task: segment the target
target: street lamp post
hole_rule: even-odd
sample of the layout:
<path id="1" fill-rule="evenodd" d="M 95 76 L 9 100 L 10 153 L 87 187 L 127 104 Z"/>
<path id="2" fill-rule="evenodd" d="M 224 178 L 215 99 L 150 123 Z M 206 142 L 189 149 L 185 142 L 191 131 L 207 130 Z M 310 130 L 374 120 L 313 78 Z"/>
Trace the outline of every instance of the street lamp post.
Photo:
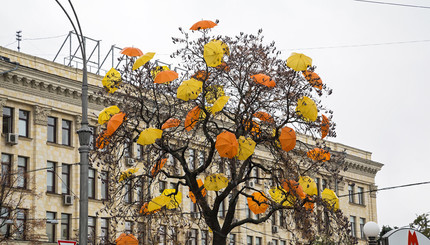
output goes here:
<path id="1" fill-rule="evenodd" d="M 368 239 L 369 240 L 368 244 L 371 245 L 377 245 L 378 243 L 376 238 L 377 238 L 380 232 L 380 229 L 377 223 L 370 221 L 365 224 L 363 228 L 363 231 L 365 235 Z"/>
<path id="2" fill-rule="evenodd" d="M 81 128 L 77 131 L 80 145 L 79 149 L 80 157 L 80 185 L 79 208 L 79 245 L 87 245 L 88 235 L 88 172 L 90 144 L 91 131 L 88 126 L 88 91 L 87 70 L 87 66 L 84 36 L 78 18 L 71 0 L 68 1 L 73 13 L 74 20 L 76 21 L 76 25 L 72 18 L 58 0 L 55 0 L 66 15 L 72 25 L 75 32 L 76 33 L 81 51 L 83 63 L 82 74 L 82 113 Z"/>

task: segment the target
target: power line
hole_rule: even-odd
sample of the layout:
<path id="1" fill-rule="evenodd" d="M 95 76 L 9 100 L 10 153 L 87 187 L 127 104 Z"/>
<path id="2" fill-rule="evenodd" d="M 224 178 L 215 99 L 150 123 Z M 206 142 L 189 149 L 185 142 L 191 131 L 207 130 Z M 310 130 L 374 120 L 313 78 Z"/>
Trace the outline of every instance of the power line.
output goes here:
<path id="1" fill-rule="evenodd" d="M 396 189 L 406 187 L 415 186 L 419 185 L 430 184 L 430 181 L 425 181 L 427 182 L 422 182 L 407 184 L 395 186 L 381 188 L 372 190 L 359 192 L 355 193 L 352 194 L 354 195 L 358 195 L 364 193 L 368 193 L 380 191 L 387 190 Z M 342 197 L 346 197 L 351 195 L 349 194 L 346 194 L 338 196 L 339 198 Z"/>
<path id="2" fill-rule="evenodd" d="M 53 39 L 66 36 L 68 35 L 66 34 L 62 35 L 54 36 L 47 37 L 43 37 L 31 38 L 26 38 L 22 40 L 40 40 Z"/>
<path id="3" fill-rule="evenodd" d="M 420 6 L 416 5 L 400 4 L 396 3 L 382 2 L 377 1 L 361 0 L 352 0 L 355 1 L 362 2 L 373 3 L 377 4 L 390 5 L 406 7 L 410 7 L 421 8 L 430 9 L 430 6 Z"/>

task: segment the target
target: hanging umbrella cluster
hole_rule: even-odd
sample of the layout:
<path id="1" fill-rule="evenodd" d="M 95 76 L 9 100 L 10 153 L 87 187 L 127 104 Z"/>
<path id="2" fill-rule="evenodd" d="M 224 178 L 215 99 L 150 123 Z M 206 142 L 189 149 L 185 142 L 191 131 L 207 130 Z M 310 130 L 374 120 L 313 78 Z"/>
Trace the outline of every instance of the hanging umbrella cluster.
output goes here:
<path id="1" fill-rule="evenodd" d="M 96 141 L 96 147 L 100 149 L 103 149 L 108 143 L 109 145 L 109 139 L 122 124 L 126 119 L 125 114 L 123 111 L 112 116 L 109 120 L 107 124 L 107 128 L 99 135 Z"/>
<path id="2" fill-rule="evenodd" d="M 162 158 L 164 159 L 159 160 L 153 167 L 151 170 L 151 176 L 154 177 L 158 174 L 158 173 L 163 167 L 167 161 L 168 159 L 166 158 Z"/>
<path id="3" fill-rule="evenodd" d="M 106 74 L 102 80 L 102 84 L 105 89 L 108 93 L 114 93 L 119 87 L 122 83 L 122 80 L 121 75 L 116 69 L 112 68 L 106 73 Z"/>
<path id="4" fill-rule="evenodd" d="M 197 184 L 198 182 L 199 189 L 201 189 L 201 193 L 204 198 L 206 195 L 206 190 L 204 186 L 203 181 L 201 179 L 197 179 Z M 192 202 L 195 203 L 196 203 L 196 198 L 193 192 L 191 191 L 189 191 L 189 196 Z"/>
<path id="5" fill-rule="evenodd" d="M 219 173 L 217 174 L 208 175 L 205 179 L 204 186 L 207 190 L 212 191 L 218 191 L 228 186 L 228 178 L 224 176 L 224 174 Z"/>
<path id="6" fill-rule="evenodd" d="M 147 145 L 155 143 L 156 140 L 161 138 L 162 136 L 163 131 L 159 129 L 153 128 L 147 128 L 141 132 L 138 139 L 136 143 L 145 146 L 143 145 Z"/>
<path id="7" fill-rule="evenodd" d="M 181 83 L 177 90 L 177 98 L 185 101 L 192 100 L 196 99 L 202 91 L 202 88 L 203 82 L 192 78 L 189 80 L 187 80 Z"/>
<path id="8" fill-rule="evenodd" d="M 215 147 L 221 157 L 232 158 L 236 156 L 238 154 L 239 146 L 238 142 L 235 135 L 233 133 L 226 131 L 224 131 L 218 135 L 216 140 Z"/>
<path id="9" fill-rule="evenodd" d="M 239 159 L 237 160 L 245 160 L 249 158 L 254 152 L 256 144 L 256 142 L 250 138 L 245 138 L 244 136 L 240 136 L 238 140 L 239 145 L 237 158 Z"/>
<path id="10" fill-rule="evenodd" d="M 128 169 L 122 172 L 119 178 L 118 182 L 121 182 L 129 178 L 134 176 L 134 175 L 138 170 L 138 168 L 131 168 L 129 169 Z"/>
<path id="11" fill-rule="evenodd" d="M 339 200 L 336 194 L 333 190 L 325 188 L 321 194 L 322 200 L 326 202 L 329 206 L 331 208 L 335 211 L 339 209 Z"/>
<path id="12" fill-rule="evenodd" d="M 112 116 L 119 113 L 120 111 L 120 109 L 115 105 L 103 109 L 99 114 L 98 118 L 98 122 L 101 126 L 102 125 L 109 121 Z"/>
<path id="13" fill-rule="evenodd" d="M 123 233 L 115 240 L 116 244 L 117 245 L 138 245 L 138 239 L 132 234 L 127 234 Z"/>
<path id="14" fill-rule="evenodd" d="M 254 75 L 249 76 L 258 84 L 260 84 L 268 87 L 271 88 L 275 87 L 276 85 L 275 81 L 271 80 L 271 79 L 268 75 L 262 74 L 258 74 Z"/>
<path id="15" fill-rule="evenodd" d="M 197 22 L 191 26 L 190 30 L 202 30 L 212 28 L 216 26 L 217 24 L 215 22 L 208 20 L 202 20 Z"/>
<path id="16" fill-rule="evenodd" d="M 156 52 L 148 52 L 146 53 L 137 59 L 136 60 L 133 65 L 132 70 L 136 70 L 140 67 L 144 65 L 150 60 L 154 57 L 155 53 Z"/>
<path id="17" fill-rule="evenodd" d="M 248 206 L 251 211 L 255 214 L 260 214 L 265 212 L 269 206 L 267 197 L 262 193 L 260 192 L 254 192 L 252 195 L 252 197 L 247 197 Z"/>
<path id="18" fill-rule="evenodd" d="M 311 159 L 318 162 L 325 162 L 330 160 L 331 156 L 329 152 L 323 149 L 319 148 L 315 148 L 311 150 L 310 149 L 307 153 L 307 156 Z"/>
<path id="19" fill-rule="evenodd" d="M 308 97 L 304 96 L 303 97 L 299 99 L 297 103 L 296 112 L 299 116 L 303 117 L 306 121 L 314 121 L 317 119 L 318 111 L 317 107 L 314 101 Z"/>
<path id="20" fill-rule="evenodd" d="M 143 53 L 139 48 L 131 47 L 125 47 L 127 48 L 123 48 L 120 52 L 120 53 L 130 57 L 138 57 L 143 55 Z"/>
<path id="21" fill-rule="evenodd" d="M 281 129 L 281 133 L 279 137 L 279 141 L 283 150 L 287 152 L 290 151 L 295 148 L 296 142 L 296 136 L 295 132 L 292 128 L 286 127 L 285 127 Z"/>
<path id="22" fill-rule="evenodd" d="M 330 123 L 328 118 L 323 114 L 322 115 L 321 132 L 321 139 L 323 139 L 328 135 Z"/>
<path id="23" fill-rule="evenodd" d="M 289 58 L 288 57 L 286 65 L 296 71 L 304 71 L 306 70 L 308 66 L 312 66 L 312 59 L 309 57 L 303 54 L 299 53 L 295 53 L 293 52 Z"/>

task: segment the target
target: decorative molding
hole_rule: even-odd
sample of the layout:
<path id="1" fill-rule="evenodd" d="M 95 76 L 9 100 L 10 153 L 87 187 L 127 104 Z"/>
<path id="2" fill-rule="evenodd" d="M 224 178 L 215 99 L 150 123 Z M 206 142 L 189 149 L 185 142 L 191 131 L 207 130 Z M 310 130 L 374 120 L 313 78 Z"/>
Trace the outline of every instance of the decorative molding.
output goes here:
<path id="1" fill-rule="evenodd" d="M 6 104 L 7 99 L 5 98 L 0 98 L 0 117 L 4 116 L 3 115 L 3 108 Z"/>
<path id="2" fill-rule="evenodd" d="M 47 126 L 47 117 L 50 113 L 52 109 L 53 108 L 44 107 L 37 105 L 34 106 L 35 110 L 34 122 L 36 125 Z"/>
<path id="3" fill-rule="evenodd" d="M 80 115 L 75 115 L 75 121 L 74 119 L 75 123 L 75 130 L 77 130 L 81 128 L 82 116 Z"/>

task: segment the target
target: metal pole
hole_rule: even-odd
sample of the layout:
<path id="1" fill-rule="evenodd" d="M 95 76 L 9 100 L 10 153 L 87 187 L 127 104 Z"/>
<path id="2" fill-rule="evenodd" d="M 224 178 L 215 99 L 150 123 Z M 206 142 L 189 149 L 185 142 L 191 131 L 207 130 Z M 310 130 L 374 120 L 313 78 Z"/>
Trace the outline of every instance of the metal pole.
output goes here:
<path id="1" fill-rule="evenodd" d="M 368 244 L 371 245 L 378 245 L 378 243 L 376 237 L 369 237 L 368 240 Z"/>

